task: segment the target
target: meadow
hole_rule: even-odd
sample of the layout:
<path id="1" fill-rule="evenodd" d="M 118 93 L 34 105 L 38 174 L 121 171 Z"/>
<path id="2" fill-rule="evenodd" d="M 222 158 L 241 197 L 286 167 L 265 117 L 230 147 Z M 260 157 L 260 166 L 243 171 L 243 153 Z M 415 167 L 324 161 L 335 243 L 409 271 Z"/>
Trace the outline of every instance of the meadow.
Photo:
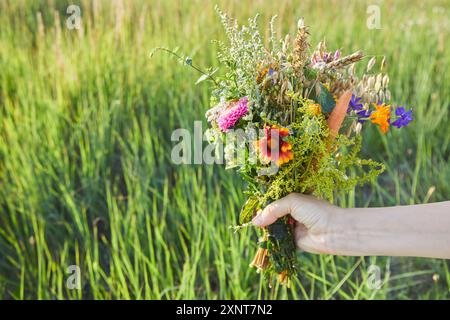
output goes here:
<path id="1" fill-rule="evenodd" d="M 216 48 L 211 40 L 224 38 L 223 30 L 214 10 L 215 4 L 242 21 L 260 12 L 260 25 L 265 28 L 274 14 L 278 15 L 276 26 L 280 33 L 295 32 L 297 18 L 304 16 L 314 43 L 326 38 L 330 50 L 341 48 L 345 54 L 361 49 L 369 56 L 386 57 L 392 94 L 396 103 L 414 108 L 415 119 L 408 128 L 383 135 L 374 127 L 364 128 L 364 155 L 386 163 L 387 169 L 376 182 L 347 194 L 338 194 L 336 204 L 344 207 L 385 206 L 450 200 L 449 136 L 450 76 L 450 0 L 353 1 L 323 0 L 284 1 L 120 0 L 1 0 L 0 9 L 0 299 L 450 299 L 450 272 L 447 260 L 391 257 L 343 257 L 299 253 L 300 275 L 290 288 L 264 286 L 258 274 L 248 267 L 255 250 L 256 233 L 251 228 L 236 235 L 228 227 L 236 223 L 239 210 L 243 202 L 242 183 L 237 174 L 218 165 L 174 165 L 171 160 L 171 132 L 178 127 L 193 130 L 194 120 L 204 121 L 204 113 L 209 105 L 208 83 L 194 84 L 199 76 L 167 55 L 148 56 L 153 47 L 175 48 L 191 57 L 196 64 L 205 67 L 217 65 Z M 381 29 L 369 29 L 366 24 L 368 5 L 376 4 L 381 10 Z M 79 29 L 67 28 L 69 4 L 79 5 L 82 15 Z M 80 266 L 81 289 L 71 289 L 67 284 L 70 265 Z M 369 284 L 380 279 L 380 285 L 375 288 Z"/>

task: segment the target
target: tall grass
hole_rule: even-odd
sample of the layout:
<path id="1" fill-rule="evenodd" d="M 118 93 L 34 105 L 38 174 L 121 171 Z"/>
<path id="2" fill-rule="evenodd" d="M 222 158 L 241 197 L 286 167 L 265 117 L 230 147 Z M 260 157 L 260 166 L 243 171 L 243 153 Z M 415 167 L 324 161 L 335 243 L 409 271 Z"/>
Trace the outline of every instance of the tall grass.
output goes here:
<path id="1" fill-rule="evenodd" d="M 202 66 L 217 64 L 211 39 L 223 39 L 223 33 L 210 1 L 120 1 L 51 1 L 4 0 L 0 2 L 0 239 L 0 298 L 38 299 L 135 299 L 248 299 L 358 299 L 449 298 L 450 276 L 448 261 L 410 258 L 360 258 L 299 254 L 300 278 L 290 288 L 261 286 L 259 275 L 247 267 L 255 248 L 255 234 L 251 229 L 236 235 L 229 230 L 243 201 L 242 184 L 238 177 L 219 166 L 197 165 L 175 166 L 170 159 L 172 130 L 181 127 L 193 130 L 193 120 L 202 120 L 209 101 L 207 85 L 194 86 L 196 75 L 166 56 L 147 57 L 155 46 L 178 47 Z M 260 12 L 262 25 L 267 24 L 271 15 L 277 14 L 279 32 L 294 31 L 297 19 L 303 15 L 311 28 L 313 42 L 325 38 L 331 47 L 349 52 L 361 48 L 369 55 L 386 55 L 391 79 L 391 88 L 396 101 L 414 108 L 415 120 L 408 129 L 390 132 L 386 137 L 371 128 L 365 129 L 366 154 L 387 164 L 389 170 L 376 183 L 347 195 L 340 195 L 337 203 L 343 206 L 380 206 L 448 200 L 450 193 L 449 141 L 450 63 L 448 1 L 376 1 L 381 10 L 382 29 L 372 31 L 366 27 L 368 1 L 242 1 L 219 1 L 219 7 L 242 20 Z M 69 30 L 66 26 L 68 4 L 78 4 L 82 10 L 82 30 Z M 81 290 L 70 290 L 66 284 L 70 264 L 81 267 Z M 369 289 L 369 265 L 379 265 L 383 284 L 379 290 Z"/>

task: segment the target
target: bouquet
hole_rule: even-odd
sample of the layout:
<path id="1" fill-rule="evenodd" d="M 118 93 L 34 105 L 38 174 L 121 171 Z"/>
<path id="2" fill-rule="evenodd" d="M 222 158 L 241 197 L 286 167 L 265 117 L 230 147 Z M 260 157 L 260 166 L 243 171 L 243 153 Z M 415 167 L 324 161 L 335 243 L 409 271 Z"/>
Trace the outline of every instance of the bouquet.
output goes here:
<path id="1" fill-rule="evenodd" d="M 210 127 L 207 132 L 208 139 L 223 155 L 227 168 L 235 168 L 249 185 L 244 192 L 247 199 L 240 212 L 238 229 L 247 226 L 258 211 L 274 201 L 294 192 L 309 194 L 332 202 L 336 192 L 347 192 L 362 184 L 372 180 L 384 170 L 384 165 L 369 159 L 363 159 L 358 156 L 362 141 L 360 133 L 363 126 L 369 123 L 377 125 L 384 134 L 393 126 L 401 128 L 413 120 L 411 110 L 406 111 L 404 107 L 392 108 L 388 75 L 382 72 L 385 67 L 385 58 L 380 62 L 381 73 L 375 74 L 370 73 L 377 61 L 375 57 L 370 58 L 362 76 L 356 75 L 356 63 L 365 58 L 361 51 L 343 56 L 340 50 L 328 51 L 325 42 L 320 42 L 315 50 L 311 50 L 309 31 L 303 19 L 299 20 L 296 34 L 292 41 L 289 35 L 278 40 L 274 27 L 275 16 L 271 20 L 268 40 L 264 41 L 259 30 L 256 17 L 249 19 L 248 24 L 242 26 L 216 8 L 224 26 L 229 43 L 218 42 L 220 66 L 224 69 L 219 75 L 218 68 L 204 71 L 193 63 L 191 58 L 181 56 L 171 50 L 160 48 L 174 55 L 188 65 L 203 74 L 197 82 L 208 80 L 212 83 L 211 107 L 205 114 Z M 262 230 L 255 257 L 250 265 L 260 271 L 270 280 L 276 275 L 280 282 L 289 285 L 290 279 L 297 274 L 297 260 L 293 232 L 295 221 L 288 215 Z"/>

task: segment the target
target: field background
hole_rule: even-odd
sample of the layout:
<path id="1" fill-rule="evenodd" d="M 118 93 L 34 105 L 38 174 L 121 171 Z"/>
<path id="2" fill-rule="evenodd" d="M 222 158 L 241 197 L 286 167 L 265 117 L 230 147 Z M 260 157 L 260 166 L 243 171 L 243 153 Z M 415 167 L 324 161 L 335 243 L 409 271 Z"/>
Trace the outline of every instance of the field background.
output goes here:
<path id="1" fill-rule="evenodd" d="M 256 299 L 448 299 L 450 286 L 449 262 L 445 260 L 379 257 L 343 257 L 299 254 L 300 276 L 291 288 L 261 286 L 259 274 L 247 267 L 255 251 L 256 234 L 250 229 L 236 236 L 227 227 L 234 224 L 243 199 L 241 182 L 236 174 L 221 167 L 201 165 L 174 166 L 170 159 L 172 130 L 181 127 L 193 130 L 193 120 L 202 120 L 209 101 L 207 84 L 194 85 L 198 75 L 165 55 L 147 56 L 155 46 L 177 47 L 201 66 L 218 65 L 211 39 L 223 39 L 223 30 L 213 8 L 216 1 L 142 1 L 50 1 L 0 0 L 0 299 L 90 299 L 181 299 Z M 361 48 L 368 55 L 386 55 L 394 101 L 414 108 L 415 120 L 408 128 L 382 136 L 376 128 L 364 128 L 365 155 L 385 162 L 389 168 L 376 183 L 337 198 L 340 206 L 382 206 L 450 200 L 449 136 L 450 74 L 449 21 L 450 1 L 253 1 L 229 0 L 217 2 L 222 9 L 244 22 L 259 11 L 262 27 L 266 27 L 272 15 L 278 14 L 277 26 L 280 32 L 295 32 L 297 18 L 303 16 L 310 27 L 313 43 L 326 38 L 330 49 L 342 48 L 346 54 Z M 82 11 L 82 30 L 69 30 L 66 26 L 68 4 L 78 4 Z M 381 11 L 381 30 L 369 30 L 366 26 L 368 4 L 379 4 Z M 82 290 L 69 290 L 66 285 L 68 266 L 75 264 L 81 267 Z M 368 287 L 368 267 L 373 264 L 380 268 L 383 284 L 378 291 Z"/>

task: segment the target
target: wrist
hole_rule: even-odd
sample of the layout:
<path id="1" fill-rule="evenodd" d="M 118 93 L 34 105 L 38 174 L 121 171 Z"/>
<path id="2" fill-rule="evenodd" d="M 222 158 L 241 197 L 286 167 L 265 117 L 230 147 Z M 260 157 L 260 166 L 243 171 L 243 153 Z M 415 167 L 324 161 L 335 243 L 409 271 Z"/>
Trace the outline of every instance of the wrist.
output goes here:
<path id="1" fill-rule="evenodd" d="M 399 255 L 407 249 L 409 241 L 404 232 L 401 223 L 390 215 L 382 208 L 337 208 L 333 218 L 334 221 L 330 227 L 330 245 L 329 247 L 331 254 L 353 256 L 374 256 Z"/>
<path id="2" fill-rule="evenodd" d="M 450 217 L 447 203 L 436 203 L 438 204 L 388 207 L 380 208 L 341 208 L 335 207 L 331 212 L 325 238 L 326 249 L 327 253 L 337 255 L 362 256 L 414 256 L 444 258 L 450 257 L 450 241 L 448 229 L 450 225 Z"/>
<path id="3" fill-rule="evenodd" d="M 335 207 L 330 216 L 330 221 L 328 231 L 327 250 L 329 254 L 338 255 L 358 256 L 367 254 L 368 245 L 365 241 L 364 232 L 367 231 L 367 226 L 363 225 L 365 221 L 361 219 L 361 215 L 353 209 Z"/>

